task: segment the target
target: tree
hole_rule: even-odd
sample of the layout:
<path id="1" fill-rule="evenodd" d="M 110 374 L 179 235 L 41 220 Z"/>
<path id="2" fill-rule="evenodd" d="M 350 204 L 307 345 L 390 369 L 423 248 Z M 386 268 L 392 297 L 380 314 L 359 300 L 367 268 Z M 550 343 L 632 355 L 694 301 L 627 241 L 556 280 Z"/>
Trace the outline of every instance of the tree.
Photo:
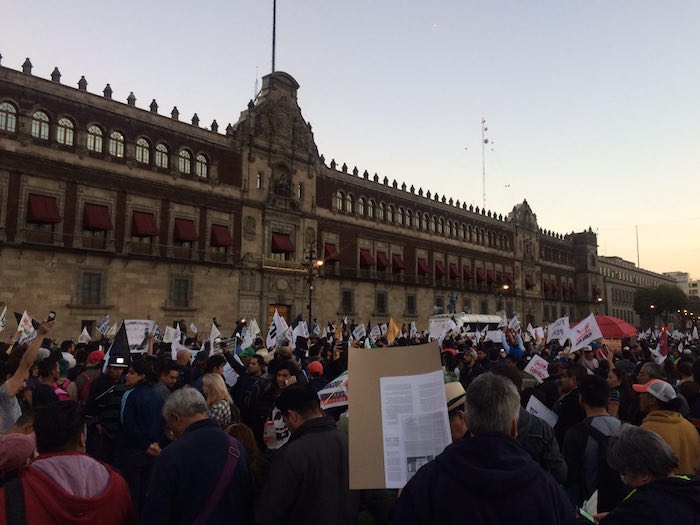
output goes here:
<path id="1" fill-rule="evenodd" d="M 640 317 L 660 315 L 667 323 L 667 315 L 681 309 L 685 308 L 688 302 L 688 298 L 679 287 L 672 285 L 662 285 L 652 288 L 640 288 L 635 291 L 633 307 L 635 311 Z"/>

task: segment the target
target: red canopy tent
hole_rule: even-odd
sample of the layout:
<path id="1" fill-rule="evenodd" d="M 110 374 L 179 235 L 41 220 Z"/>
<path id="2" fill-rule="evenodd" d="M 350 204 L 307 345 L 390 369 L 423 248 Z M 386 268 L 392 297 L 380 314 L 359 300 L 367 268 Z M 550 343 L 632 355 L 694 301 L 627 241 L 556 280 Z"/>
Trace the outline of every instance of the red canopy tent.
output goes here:
<path id="1" fill-rule="evenodd" d="M 621 339 L 621 338 L 637 336 L 638 332 L 637 328 L 621 319 L 615 317 L 602 315 L 596 315 L 595 319 L 604 338 L 613 338 Z"/>

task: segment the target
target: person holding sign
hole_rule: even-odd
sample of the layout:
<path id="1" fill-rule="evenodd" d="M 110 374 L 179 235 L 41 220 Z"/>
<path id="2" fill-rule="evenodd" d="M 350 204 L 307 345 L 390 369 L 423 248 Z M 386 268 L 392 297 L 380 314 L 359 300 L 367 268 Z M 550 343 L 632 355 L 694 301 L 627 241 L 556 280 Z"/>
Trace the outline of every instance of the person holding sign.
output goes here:
<path id="1" fill-rule="evenodd" d="M 432 461 L 420 468 L 404 488 L 397 503 L 391 524 L 402 525 L 439 523 L 444 525 L 468 523 L 516 523 L 520 525 L 551 523 L 572 523 L 575 519 L 575 510 L 560 485 L 536 463 L 516 441 L 520 399 L 517 389 L 508 379 L 487 372 L 475 379 L 467 390 L 465 418 L 470 437 L 454 442 Z"/>

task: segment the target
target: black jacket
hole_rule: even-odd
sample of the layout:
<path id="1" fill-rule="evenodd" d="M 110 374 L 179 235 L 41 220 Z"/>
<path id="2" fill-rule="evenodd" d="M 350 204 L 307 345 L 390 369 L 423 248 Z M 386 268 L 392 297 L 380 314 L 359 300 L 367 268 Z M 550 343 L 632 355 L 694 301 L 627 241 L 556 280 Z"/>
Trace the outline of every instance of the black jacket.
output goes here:
<path id="1" fill-rule="evenodd" d="M 412 478 L 401 493 L 391 523 L 396 525 L 427 524 L 443 525 L 468 523 L 473 524 L 566 524 L 575 522 L 575 511 L 563 490 L 553 478 L 534 462 L 527 452 L 515 439 L 500 433 L 489 433 L 459 440 L 446 448 L 437 458 L 421 468 Z"/>
<path id="2" fill-rule="evenodd" d="M 700 525 L 700 477 L 694 477 L 676 476 L 651 482 L 634 491 L 599 523 L 602 525 Z"/>
<path id="3" fill-rule="evenodd" d="M 558 418 L 554 430 L 560 449 L 563 449 L 564 439 L 568 429 L 585 418 L 585 412 L 579 402 L 577 388 L 563 396 L 555 405 L 553 411 L 557 414 Z"/>
<path id="4" fill-rule="evenodd" d="M 300 525 L 342 525 L 354 523 L 349 487 L 348 446 L 346 436 L 338 430 L 332 418 L 322 417 L 309 420 L 292 433 L 289 441 L 276 456 L 272 464 L 265 484 L 256 505 L 255 516 L 257 525 L 291 524 Z"/>
<path id="5" fill-rule="evenodd" d="M 141 518 L 142 524 L 177 524 L 188 525 L 193 523 L 217 485 L 226 463 L 230 444 L 228 436 L 212 421 L 208 419 L 191 424 L 179 439 L 163 449 L 155 463 Z M 239 444 L 240 458 L 228 486 L 207 523 L 211 525 L 222 524 L 252 524 L 252 503 L 253 487 L 246 450 Z"/>

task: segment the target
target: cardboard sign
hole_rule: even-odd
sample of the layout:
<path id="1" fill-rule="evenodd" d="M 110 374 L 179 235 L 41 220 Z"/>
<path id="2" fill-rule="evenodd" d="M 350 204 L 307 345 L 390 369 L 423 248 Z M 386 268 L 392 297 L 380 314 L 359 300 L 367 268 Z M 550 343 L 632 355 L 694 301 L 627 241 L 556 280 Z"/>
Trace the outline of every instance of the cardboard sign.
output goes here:
<path id="1" fill-rule="evenodd" d="M 549 377 L 548 370 L 548 362 L 543 358 L 538 355 L 534 355 L 524 370 L 527 373 L 533 376 L 541 384 L 545 378 Z"/>
<path id="2" fill-rule="evenodd" d="M 371 489 L 386 488 L 380 388 L 380 377 L 419 375 L 441 370 L 440 352 L 437 343 L 433 342 L 425 345 L 402 347 L 388 347 L 369 350 L 353 347 L 349 348 L 348 394 L 349 400 L 349 435 L 350 489 Z"/>
<path id="3" fill-rule="evenodd" d="M 533 394 L 529 400 L 526 407 L 526 411 L 538 417 L 543 420 L 553 428 L 556 424 L 558 417 L 555 413 L 548 408 L 538 399 Z"/>

